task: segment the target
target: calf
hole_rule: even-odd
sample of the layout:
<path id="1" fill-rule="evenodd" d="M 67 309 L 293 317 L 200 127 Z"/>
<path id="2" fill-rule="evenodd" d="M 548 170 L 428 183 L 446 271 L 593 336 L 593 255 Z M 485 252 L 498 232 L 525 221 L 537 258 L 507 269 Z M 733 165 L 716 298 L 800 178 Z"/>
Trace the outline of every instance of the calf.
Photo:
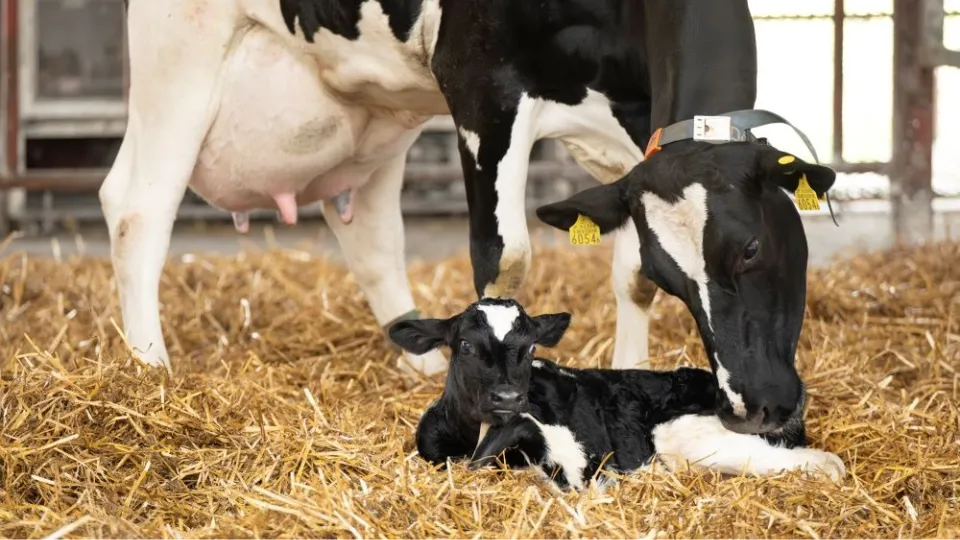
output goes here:
<path id="1" fill-rule="evenodd" d="M 716 381 L 709 371 L 687 368 L 671 371 L 584 369 L 565 368 L 535 356 L 536 345 L 555 346 L 571 322 L 568 312 L 530 317 L 514 300 L 484 299 L 451 318 L 398 322 L 388 331 L 394 343 L 417 355 L 446 344 L 453 352 L 443 394 L 424 414 L 417 428 L 417 444 L 420 456 L 435 464 L 469 457 L 473 468 L 503 453 L 507 465 L 521 467 L 530 463 L 559 484 L 581 490 L 601 469 L 624 474 L 649 465 L 656 455 L 672 470 L 686 462 L 721 473 L 763 475 L 794 469 L 822 473 L 837 481 L 846 474 L 842 461 L 834 454 L 807 448 L 803 419 L 795 418 L 778 432 L 759 435 L 735 433 L 724 428 L 716 415 Z"/>

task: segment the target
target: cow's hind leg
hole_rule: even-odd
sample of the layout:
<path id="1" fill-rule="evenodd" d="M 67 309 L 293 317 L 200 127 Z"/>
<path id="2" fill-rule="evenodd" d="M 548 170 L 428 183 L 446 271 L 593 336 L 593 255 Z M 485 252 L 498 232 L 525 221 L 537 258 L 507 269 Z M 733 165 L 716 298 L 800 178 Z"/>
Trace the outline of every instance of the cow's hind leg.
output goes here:
<path id="1" fill-rule="evenodd" d="M 329 211 L 325 201 L 324 206 L 325 220 L 335 235 L 348 267 L 355 277 L 378 323 L 386 329 L 394 322 L 406 317 L 419 317 L 416 311 L 406 270 L 404 232 L 400 201 L 406 155 L 402 152 L 372 174 L 369 182 L 357 190 L 352 202 L 353 218 L 349 225 L 343 223 L 335 211 Z M 447 361 L 441 352 L 435 350 L 423 355 L 404 354 L 399 367 L 406 371 L 415 370 L 428 376 L 446 370 Z"/>
<path id="2" fill-rule="evenodd" d="M 159 310 L 159 284 L 177 211 L 190 179 L 203 140 L 216 112 L 219 76 L 234 28 L 233 2 L 200 3 L 183 0 L 162 2 L 133 2 L 128 12 L 131 83 L 128 128 L 121 150 L 101 191 L 101 198 L 111 237 L 111 256 L 119 291 L 124 330 L 128 342 L 138 356 L 149 365 L 171 367 L 162 334 Z M 204 21 L 202 32 L 193 26 L 200 20 Z"/>
<path id="3" fill-rule="evenodd" d="M 656 427 L 653 431 L 654 443 L 658 456 L 670 470 L 676 470 L 686 463 L 696 468 L 706 469 L 733 475 L 745 474 L 753 476 L 763 476 L 791 470 L 801 470 L 809 473 L 825 475 L 836 481 L 845 476 L 845 466 L 838 456 L 828 452 L 804 447 L 786 448 L 772 445 L 757 435 L 737 433 L 727 430 L 716 416 L 685 415 Z"/>
<path id="4" fill-rule="evenodd" d="M 649 369 L 649 310 L 657 290 L 656 285 L 640 273 L 641 265 L 639 237 L 632 219 L 628 219 L 624 225 L 615 233 L 612 269 L 612 284 L 617 306 L 616 335 L 612 365 L 613 369 Z"/>
<path id="5" fill-rule="evenodd" d="M 133 172 L 133 164 L 135 137 L 129 123 L 117 155 L 113 164 L 99 190 L 99 196 L 101 207 L 110 236 L 111 243 L 117 241 L 113 235 L 117 232 L 117 221 L 122 203 Z"/>

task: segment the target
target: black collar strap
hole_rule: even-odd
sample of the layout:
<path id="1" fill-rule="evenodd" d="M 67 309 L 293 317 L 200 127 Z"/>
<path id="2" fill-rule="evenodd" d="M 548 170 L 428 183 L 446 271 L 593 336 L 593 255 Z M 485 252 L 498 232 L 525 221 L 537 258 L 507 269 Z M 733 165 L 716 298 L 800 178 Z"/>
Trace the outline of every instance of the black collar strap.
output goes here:
<path id="1" fill-rule="evenodd" d="M 780 115 L 766 110 L 745 109 L 714 116 L 696 116 L 692 119 L 684 120 L 656 130 L 651 137 L 645 152 L 645 159 L 660 150 L 664 145 L 683 140 L 693 140 L 715 144 L 731 142 L 758 141 L 750 130 L 763 126 L 776 123 L 782 123 L 793 129 L 803 141 L 819 166 L 820 162 L 816 151 L 808 138 L 803 132 Z M 835 225 L 839 226 L 835 218 L 828 193 L 825 193 L 826 202 Z"/>

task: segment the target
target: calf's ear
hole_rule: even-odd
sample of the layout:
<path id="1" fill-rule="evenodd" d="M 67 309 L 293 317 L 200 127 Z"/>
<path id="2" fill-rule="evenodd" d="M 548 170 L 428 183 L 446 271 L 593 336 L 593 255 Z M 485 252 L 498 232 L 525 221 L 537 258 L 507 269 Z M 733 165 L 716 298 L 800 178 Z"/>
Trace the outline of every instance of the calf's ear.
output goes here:
<path id="1" fill-rule="evenodd" d="M 596 186 L 580 192 L 565 200 L 539 207 L 536 211 L 538 218 L 545 223 L 560 230 L 568 230 L 577 222 L 579 215 L 584 215 L 600 227 L 600 234 L 605 234 L 622 226 L 630 216 L 630 211 L 624 195 L 625 183 L 621 180 L 610 184 Z"/>
<path id="2" fill-rule="evenodd" d="M 837 175 L 834 170 L 825 166 L 806 162 L 791 154 L 780 151 L 772 147 L 764 147 L 761 151 L 758 159 L 759 179 L 766 181 L 772 181 L 792 194 L 796 190 L 801 178 L 804 174 L 811 188 L 821 197 L 833 186 Z"/>
<path id="3" fill-rule="evenodd" d="M 533 317 L 533 320 L 536 326 L 536 343 L 542 345 L 549 347 L 555 346 L 563 336 L 569 325 L 571 320 L 571 313 L 562 312 L 564 313 L 546 314 Z"/>
<path id="4" fill-rule="evenodd" d="M 409 352 L 416 355 L 422 355 L 442 345 L 449 345 L 449 339 L 450 319 L 419 319 L 417 320 L 406 320 L 395 323 L 389 329 L 389 337 L 396 345 Z"/>

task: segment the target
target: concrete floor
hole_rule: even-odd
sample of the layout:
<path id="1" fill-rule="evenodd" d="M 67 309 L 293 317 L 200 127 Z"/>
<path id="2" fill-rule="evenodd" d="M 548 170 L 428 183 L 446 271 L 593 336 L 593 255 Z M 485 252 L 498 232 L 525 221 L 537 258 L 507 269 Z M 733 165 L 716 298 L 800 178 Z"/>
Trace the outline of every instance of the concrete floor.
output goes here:
<path id="1" fill-rule="evenodd" d="M 229 222 L 178 223 L 172 239 L 171 256 L 200 252 L 230 254 L 246 248 L 263 249 L 270 247 L 294 248 L 325 254 L 335 259 L 341 259 L 339 247 L 330 230 L 319 220 L 310 220 L 291 228 L 278 223 L 251 223 L 251 232 L 244 236 L 236 233 Z M 894 243 L 889 214 L 866 205 L 865 209 L 851 211 L 848 206 L 838 217 L 839 228 L 823 213 L 803 216 L 810 249 L 810 265 L 817 266 L 828 263 L 835 255 L 886 248 Z M 408 260 L 422 259 L 434 260 L 467 252 L 468 225 L 465 218 L 419 218 L 409 217 L 404 225 Z M 86 226 L 76 234 L 61 233 L 51 237 L 18 238 L 4 252 L 22 251 L 32 255 L 51 256 L 58 250 L 63 258 L 81 253 L 105 258 L 109 253 L 108 235 L 104 226 Z M 960 239 L 960 212 L 952 207 L 937 212 L 935 220 L 935 239 Z M 529 216 L 528 221 L 532 237 L 541 244 L 554 245 L 566 241 L 566 234 L 542 225 L 535 216 Z M 611 239 L 606 237 L 603 243 L 609 243 Z"/>

